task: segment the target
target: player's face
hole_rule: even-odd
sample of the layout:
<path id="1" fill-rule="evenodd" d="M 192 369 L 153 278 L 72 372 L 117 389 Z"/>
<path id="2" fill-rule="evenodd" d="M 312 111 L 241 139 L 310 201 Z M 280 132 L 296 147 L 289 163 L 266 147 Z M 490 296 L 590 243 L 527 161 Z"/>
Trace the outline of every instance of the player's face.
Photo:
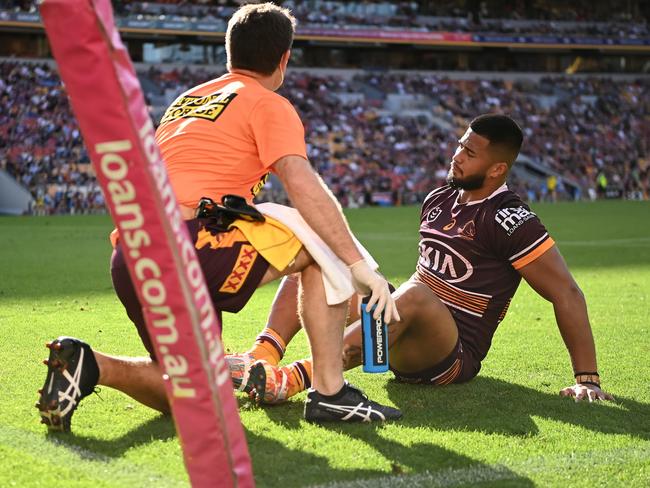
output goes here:
<path id="1" fill-rule="evenodd" d="M 482 188 L 486 177 L 487 171 L 492 164 L 491 158 L 488 149 L 490 142 L 488 139 L 474 132 L 469 127 L 465 133 L 458 142 L 458 146 L 453 156 L 447 179 L 448 184 L 453 187 L 465 190 L 476 190 Z"/>

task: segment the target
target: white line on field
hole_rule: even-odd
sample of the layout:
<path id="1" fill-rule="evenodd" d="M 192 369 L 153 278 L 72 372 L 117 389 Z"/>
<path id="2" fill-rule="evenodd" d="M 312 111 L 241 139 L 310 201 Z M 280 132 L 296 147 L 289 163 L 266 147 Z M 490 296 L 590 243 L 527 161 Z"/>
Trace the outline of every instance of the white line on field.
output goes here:
<path id="1" fill-rule="evenodd" d="M 530 458 L 523 461 L 508 462 L 495 465 L 479 465 L 456 469 L 450 468 L 437 471 L 427 471 L 411 475 L 386 476 L 361 480 L 335 482 L 323 485 L 315 485 L 311 488 L 413 488 L 428 487 L 448 488 L 461 485 L 474 485 L 480 483 L 519 479 L 540 472 L 562 471 L 577 466 L 583 467 L 627 464 L 634 461 L 644 461 L 650 459 L 650 445 L 646 446 L 604 451 L 591 451 Z"/>
<path id="2" fill-rule="evenodd" d="M 0 425 L 0 444 L 14 450 L 52 465 L 54 473 L 58 468 L 64 471 L 68 470 L 86 478 L 114 486 L 135 487 L 145 486 L 188 487 L 188 482 L 172 478 L 162 473 L 148 470 L 145 466 L 127 461 L 121 456 L 113 458 L 60 440 L 46 438 L 45 434 L 40 435 L 35 433 L 13 427 Z M 28 470 L 30 465 L 22 465 L 21 470 Z"/>

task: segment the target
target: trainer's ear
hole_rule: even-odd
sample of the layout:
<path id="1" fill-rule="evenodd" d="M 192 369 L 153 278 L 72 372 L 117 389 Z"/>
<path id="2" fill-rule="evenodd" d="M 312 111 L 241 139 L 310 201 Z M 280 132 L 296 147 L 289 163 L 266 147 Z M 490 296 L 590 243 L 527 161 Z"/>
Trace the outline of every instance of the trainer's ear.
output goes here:
<path id="1" fill-rule="evenodd" d="M 289 48 L 282 56 L 280 62 L 280 67 L 281 65 L 283 71 L 285 71 L 291 56 L 291 51 Z"/>

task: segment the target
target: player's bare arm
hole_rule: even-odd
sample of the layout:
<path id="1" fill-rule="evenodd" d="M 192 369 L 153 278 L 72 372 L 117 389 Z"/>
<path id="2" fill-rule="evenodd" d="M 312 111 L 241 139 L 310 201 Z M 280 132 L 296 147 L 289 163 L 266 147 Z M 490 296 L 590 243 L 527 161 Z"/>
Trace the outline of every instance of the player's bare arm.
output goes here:
<path id="1" fill-rule="evenodd" d="M 316 232 L 341 260 L 349 266 L 354 279 L 372 295 L 369 307 L 377 303 L 377 313 L 384 311 L 385 320 L 389 322 L 399 317 L 386 280 L 369 268 L 353 241 L 351 233 L 340 207 L 327 187 L 305 158 L 294 155 L 288 155 L 275 162 L 273 168 L 283 185 L 292 203 L 312 229 Z"/>
<path id="2" fill-rule="evenodd" d="M 590 401 L 599 400 L 613 400 L 612 396 L 600 389 L 600 382 L 597 374 L 597 363 L 595 345 L 589 321 L 586 303 L 584 296 L 571 274 L 557 247 L 553 247 L 531 263 L 518 270 L 522 276 L 536 292 L 548 301 L 552 302 L 558 327 L 570 355 L 577 382 L 572 386 L 562 389 L 560 395 L 574 397 L 576 401 L 586 399 Z M 577 373 L 591 373 L 579 375 Z"/>

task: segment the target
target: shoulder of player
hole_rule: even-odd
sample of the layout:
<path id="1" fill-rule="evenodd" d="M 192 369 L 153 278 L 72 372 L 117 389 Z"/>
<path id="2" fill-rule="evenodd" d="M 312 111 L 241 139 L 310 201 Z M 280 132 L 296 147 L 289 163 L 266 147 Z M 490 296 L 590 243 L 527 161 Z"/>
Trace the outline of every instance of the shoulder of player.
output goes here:
<path id="1" fill-rule="evenodd" d="M 527 204 L 523 202 L 519 195 L 509 189 L 505 189 L 497 194 L 490 197 L 481 204 L 481 212 L 482 216 L 481 221 L 490 226 L 499 226 L 506 217 L 513 213 L 518 213 L 534 215 Z"/>
<path id="2" fill-rule="evenodd" d="M 501 192 L 488 200 L 489 206 L 496 212 L 499 210 L 507 208 L 517 208 L 521 207 L 530 212 L 530 207 L 524 202 L 518 194 L 511 190 L 507 189 L 507 190 Z"/>
<path id="3" fill-rule="evenodd" d="M 506 190 L 490 200 L 485 208 L 484 222 L 489 223 L 489 226 L 503 230 L 510 235 L 525 222 L 532 220 L 536 221 L 543 225 L 534 211 L 514 192 Z"/>
<path id="4" fill-rule="evenodd" d="M 430 192 L 425 198 L 422 205 L 426 205 L 432 198 L 443 196 L 448 196 L 457 191 L 453 189 L 448 185 L 443 186 L 435 189 Z"/>

